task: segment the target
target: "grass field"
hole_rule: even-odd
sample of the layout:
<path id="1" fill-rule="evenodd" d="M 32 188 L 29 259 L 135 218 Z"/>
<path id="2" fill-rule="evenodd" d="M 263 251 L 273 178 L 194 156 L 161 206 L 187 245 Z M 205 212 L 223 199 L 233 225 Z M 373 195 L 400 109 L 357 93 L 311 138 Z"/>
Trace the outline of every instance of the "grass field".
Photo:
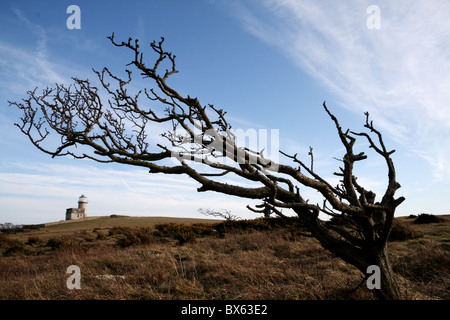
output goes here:
<path id="1" fill-rule="evenodd" d="M 362 273 L 320 247 L 315 239 L 299 235 L 297 227 L 292 225 L 280 226 L 269 220 L 260 219 L 240 222 L 221 228 L 217 227 L 217 220 L 182 219 L 170 218 L 105 217 L 98 219 L 53 225 L 31 232 L 12 235 L 0 235 L 0 299 L 284 299 L 373 299 L 373 293 L 364 285 L 360 286 Z M 401 229 L 404 235 L 389 244 L 390 258 L 405 299 L 450 299 L 450 216 L 441 216 L 444 220 L 440 222 L 420 225 L 414 224 L 411 218 L 396 218 L 396 229 Z M 65 271 L 69 265 L 77 265 L 81 272 L 81 289 L 68 290 L 66 283 L 69 276 Z"/>
<path id="2" fill-rule="evenodd" d="M 152 227 L 157 224 L 166 223 L 188 224 L 199 223 L 214 223 L 218 221 L 213 219 L 178 218 L 173 217 L 140 217 L 118 216 L 104 216 L 83 220 L 63 221 L 59 223 L 51 223 L 47 226 L 38 230 L 34 230 L 29 232 L 18 233 L 14 236 L 17 238 L 23 240 L 30 236 L 38 236 L 44 239 L 48 239 L 52 237 L 66 235 L 70 235 L 74 233 L 86 232 L 89 233 L 96 229 L 107 231 L 115 226 L 132 227 Z"/>

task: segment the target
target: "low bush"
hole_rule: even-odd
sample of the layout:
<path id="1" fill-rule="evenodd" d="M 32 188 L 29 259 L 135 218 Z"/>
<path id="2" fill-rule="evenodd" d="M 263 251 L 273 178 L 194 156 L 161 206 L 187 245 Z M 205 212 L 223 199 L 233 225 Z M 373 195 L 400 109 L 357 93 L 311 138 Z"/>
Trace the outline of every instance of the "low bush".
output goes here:
<path id="1" fill-rule="evenodd" d="M 121 247 L 126 247 L 138 245 L 146 245 L 150 244 L 153 240 L 153 234 L 151 228 L 147 227 L 140 227 L 138 228 L 124 228 L 120 229 L 120 233 L 115 233 L 120 235 L 117 240 L 117 245 Z M 113 232 L 119 231 L 118 229 Z"/>
<path id="2" fill-rule="evenodd" d="M 29 250 L 28 250 L 23 242 L 17 239 L 14 239 L 9 237 L 5 234 L 0 234 L 0 249 L 5 249 L 0 251 L 3 255 L 4 256 L 11 256 L 19 254 L 29 254 Z"/>
<path id="3" fill-rule="evenodd" d="M 7 248 L 21 244 L 21 243 L 19 240 L 10 238 L 8 235 L 4 234 L 0 234 L 0 248 Z"/>
<path id="4" fill-rule="evenodd" d="M 101 231 L 99 230 L 97 230 L 93 233 L 97 234 L 97 235 L 96 239 L 99 240 L 104 240 L 106 239 L 106 235 Z"/>
<path id="5" fill-rule="evenodd" d="M 423 236 L 423 234 L 419 232 L 412 229 L 409 224 L 401 221 L 397 219 L 394 219 L 392 224 L 392 228 L 389 237 L 389 241 L 405 241 L 410 239 L 414 239 Z"/>
<path id="6" fill-rule="evenodd" d="M 214 226 L 214 229 L 218 231 L 220 235 L 227 233 L 232 233 L 246 231 L 261 231 L 270 229 L 269 219 L 263 218 L 258 219 L 244 220 L 227 220 L 219 223 Z"/>
<path id="7" fill-rule="evenodd" d="M 166 224 L 161 224 L 155 225 L 156 230 L 154 233 L 155 236 L 162 237 L 171 237 L 178 241 L 178 245 L 182 245 L 186 243 L 196 243 L 196 236 L 205 236 L 210 235 L 216 232 L 213 225 L 209 224 L 203 224 L 201 223 L 189 225 L 172 223 L 168 223 Z"/>
<path id="8" fill-rule="evenodd" d="M 288 217 L 286 218 L 276 217 L 274 218 L 261 218 L 245 220 L 229 220 L 218 223 L 214 225 L 214 229 L 219 232 L 219 235 L 223 235 L 225 233 L 229 233 L 247 231 L 263 231 L 271 229 L 284 229 L 288 230 L 292 232 L 303 230 L 304 226 L 297 217 Z"/>
<path id="9" fill-rule="evenodd" d="M 432 214 L 428 214 L 422 213 L 424 214 L 419 214 L 419 216 L 412 222 L 415 224 L 421 224 L 436 223 L 441 222 L 444 220 Z"/>
<path id="10" fill-rule="evenodd" d="M 161 224 L 155 225 L 156 230 L 155 235 L 160 236 L 169 236 L 176 237 L 187 234 L 191 233 L 195 236 L 203 236 L 210 235 L 215 232 L 213 226 L 209 224 L 194 224 L 190 225 L 171 223 Z"/>
<path id="11" fill-rule="evenodd" d="M 43 242 L 39 237 L 35 236 L 29 236 L 27 241 L 26 244 L 29 245 L 39 245 L 43 243 Z"/>
<path id="12" fill-rule="evenodd" d="M 109 216 L 111 217 L 109 218 L 117 218 L 126 217 L 128 216 L 124 215 L 113 214 Z"/>
<path id="13" fill-rule="evenodd" d="M 28 248 L 27 249 L 23 243 L 18 243 L 20 244 L 14 245 L 5 250 L 3 253 L 4 256 L 14 256 L 23 254 L 26 255 L 30 254 L 30 250 Z"/>
<path id="14" fill-rule="evenodd" d="M 419 288 L 421 292 L 433 297 L 439 297 L 444 300 L 450 299 L 449 283 L 450 267 L 450 256 L 447 250 L 442 246 L 428 239 L 424 239 L 409 243 L 402 255 L 395 258 L 393 262 L 393 270 L 408 279 L 414 282 L 414 287 Z"/>
<path id="15" fill-rule="evenodd" d="M 78 241 L 70 237 L 66 236 L 61 236 L 59 237 L 51 238 L 48 240 L 46 245 L 54 250 L 71 249 L 77 249 L 81 248 L 81 246 L 80 241 Z"/>
<path id="16" fill-rule="evenodd" d="M 196 237 L 195 233 L 191 230 L 181 230 L 180 232 L 175 235 L 175 239 L 178 240 L 178 244 L 181 245 L 188 243 L 195 243 L 196 241 Z"/>
<path id="17" fill-rule="evenodd" d="M 126 233 L 130 231 L 131 228 L 127 227 L 119 226 L 115 226 L 110 229 L 108 234 L 109 236 L 113 236 Z"/>

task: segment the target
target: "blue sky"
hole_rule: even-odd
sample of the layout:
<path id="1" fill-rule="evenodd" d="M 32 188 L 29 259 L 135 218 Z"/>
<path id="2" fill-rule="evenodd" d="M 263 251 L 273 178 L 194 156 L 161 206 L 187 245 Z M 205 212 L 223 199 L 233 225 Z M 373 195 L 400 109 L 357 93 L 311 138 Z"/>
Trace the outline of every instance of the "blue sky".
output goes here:
<path id="1" fill-rule="evenodd" d="M 114 32 L 117 40 L 139 37 L 142 47 L 164 35 L 166 49 L 176 53 L 179 72 L 170 83 L 180 92 L 198 97 L 202 104 L 210 103 L 227 111 L 233 128 L 279 130 L 280 149 L 292 154 L 297 153 L 307 161 L 309 146 L 314 148 L 315 170 L 333 182 L 339 163 L 332 158 L 341 156 L 343 151 L 333 125 L 321 107 L 324 100 L 345 127 L 357 131 L 363 130 L 364 112 L 369 111 L 376 126 L 383 132 L 388 148 L 397 149 L 393 156 L 401 188 L 397 193 L 407 198 L 397 211 L 397 215 L 427 212 L 450 213 L 446 199 L 450 191 L 450 4 L 447 0 L 400 1 L 315 1 L 309 0 L 213 1 L 11 1 L 5 0 L 0 3 L 0 186 L 0 222 L 37 223 L 64 219 L 65 208 L 75 207 L 80 194 L 88 196 L 88 215 L 125 214 L 135 216 L 165 216 L 198 217 L 197 208 L 228 209 L 234 214 L 246 218 L 255 217 L 245 206 L 256 202 L 210 193 L 196 193 L 197 183 L 180 176 L 149 175 L 145 169 L 112 165 L 101 165 L 91 161 L 66 158 L 53 159 L 34 148 L 13 124 L 21 114 L 6 102 L 23 99 L 27 90 L 59 83 L 69 84 L 71 77 L 96 79 L 91 67 L 100 70 L 105 66 L 120 74 L 132 57 L 126 49 L 113 47 L 106 37 Z M 355 147 L 368 152 L 369 160 L 358 164 L 359 180 L 381 195 L 386 185 L 386 169 L 382 159 L 366 148 L 366 141 L 360 140 Z M 81 8 L 81 29 L 68 30 L 66 9 L 73 3 Z M 375 4 L 380 10 L 380 29 L 369 29 L 366 22 L 372 15 L 366 8 Z M 135 86 L 153 85 L 135 77 Z"/>

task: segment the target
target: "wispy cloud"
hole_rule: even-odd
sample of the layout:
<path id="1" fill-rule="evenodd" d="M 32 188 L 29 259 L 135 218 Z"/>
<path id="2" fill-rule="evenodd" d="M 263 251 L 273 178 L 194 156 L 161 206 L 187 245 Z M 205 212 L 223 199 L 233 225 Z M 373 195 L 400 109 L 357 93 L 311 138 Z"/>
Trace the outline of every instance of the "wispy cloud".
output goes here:
<path id="1" fill-rule="evenodd" d="M 6 56 L 13 57 L 19 61 L 23 63 L 27 63 L 36 65 L 34 69 L 40 69 L 39 77 L 45 76 L 48 80 L 53 80 L 57 82 L 61 82 L 62 78 L 53 70 L 55 70 L 49 61 L 47 43 L 47 33 L 44 28 L 40 25 L 34 23 L 27 18 L 21 11 L 17 9 L 12 9 L 16 15 L 29 29 L 33 33 L 34 33 L 37 39 L 35 52 L 33 52 L 31 56 L 22 51 L 22 52 L 15 50 L 19 56 L 15 55 L 11 55 L 15 49 L 10 47 L 9 48 L 4 45 L 2 47 L 3 50 L 5 50 Z"/>
<path id="2" fill-rule="evenodd" d="M 37 45 L 37 57 L 40 59 L 45 59 L 47 56 L 47 37 L 46 32 L 43 27 L 37 24 L 32 23 L 21 11 L 17 9 L 13 9 L 13 11 L 18 18 L 23 22 L 24 22 L 27 27 L 34 33 L 36 34 L 38 38 Z"/>
<path id="3" fill-rule="evenodd" d="M 95 50 L 99 47 L 92 45 L 88 39 L 79 40 L 71 35 L 69 41 L 66 34 L 65 37 L 60 30 L 52 30 L 51 32 L 42 26 L 34 22 L 30 19 L 19 9 L 12 9 L 15 16 L 28 31 L 30 41 L 17 41 L 13 43 L 2 40 L 0 40 L 0 71 L 2 76 L 0 80 L 0 87 L 2 91 L 10 97 L 15 94 L 22 95 L 28 90 L 32 90 L 36 87 L 43 88 L 48 85 L 51 86 L 57 83 L 66 83 L 71 82 L 70 78 L 73 76 L 79 76 L 90 71 L 89 67 L 75 65 L 70 61 L 64 60 L 64 57 L 57 55 L 59 51 L 54 49 L 55 41 L 60 44 L 64 41 L 70 42 L 74 49 L 84 51 Z"/>
<path id="4" fill-rule="evenodd" d="M 1 88 L 7 93 L 22 94 L 28 90 L 33 89 L 37 86 L 42 87 L 49 84 L 60 83 L 64 82 L 65 78 L 60 73 L 55 71 L 56 70 L 55 66 L 46 59 L 40 58 L 33 53 L 28 52 L 18 47 L 0 41 L 0 65 L 4 74 L 9 76 L 0 79 Z"/>
<path id="5" fill-rule="evenodd" d="M 339 99 L 338 104 L 355 112 L 369 111 L 377 125 L 392 138 L 428 161 L 437 179 L 450 179 L 450 83 L 450 3 L 444 0 L 424 1 L 376 1 L 381 10 L 381 29 L 368 29 L 366 23 L 368 16 L 366 9 L 373 2 L 363 1 L 319 1 L 267 0 L 247 5 L 237 2 L 233 4 L 234 11 L 247 31 L 271 45 L 278 47 L 300 67 L 318 80 Z"/>
<path id="6" fill-rule="evenodd" d="M 143 42 L 143 40 L 145 36 L 145 22 L 142 16 L 140 15 L 139 15 L 136 22 L 136 38 Z"/>

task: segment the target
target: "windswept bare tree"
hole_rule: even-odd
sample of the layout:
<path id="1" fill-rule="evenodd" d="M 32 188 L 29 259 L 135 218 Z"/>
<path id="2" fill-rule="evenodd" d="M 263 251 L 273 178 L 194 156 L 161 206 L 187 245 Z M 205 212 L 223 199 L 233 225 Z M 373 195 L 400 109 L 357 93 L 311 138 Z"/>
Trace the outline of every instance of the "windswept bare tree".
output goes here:
<path id="1" fill-rule="evenodd" d="M 230 210 L 225 209 L 219 210 L 211 209 L 207 208 L 207 209 L 200 208 L 199 210 L 198 208 L 198 212 L 204 215 L 209 216 L 225 219 L 227 221 L 233 221 L 241 219 L 240 217 L 232 214 Z"/>
<path id="2" fill-rule="evenodd" d="M 394 151 L 386 148 L 382 135 L 374 126 L 366 112 L 365 119 L 366 132 L 356 132 L 342 129 L 338 120 L 323 102 L 323 108 L 334 124 L 345 151 L 339 171 L 334 174 L 342 179 L 336 187 L 332 185 L 316 173 L 313 167 L 312 148 L 307 158 L 311 164 L 306 164 L 297 154 L 292 155 L 279 151 L 290 165 L 274 162 L 264 156 L 264 152 L 238 146 L 225 112 L 210 104 L 202 105 L 198 99 L 182 95 L 168 84 L 169 78 L 178 72 L 173 54 L 163 49 L 164 38 L 150 45 L 155 56 L 153 65 L 145 64 L 138 40 L 116 43 L 113 33 L 109 38 L 114 46 L 127 48 L 134 55 L 130 64 L 138 70 L 143 78 L 150 78 L 154 86 L 132 94 L 131 71 L 127 69 L 125 77 L 115 76 L 107 67 L 100 71 L 94 71 L 98 78 L 100 90 L 89 81 L 73 78 L 74 83 L 67 87 L 60 83 L 37 94 L 37 88 L 28 92 L 28 97 L 20 102 L 8 102 L 23 111 L 20 123 L 16 124 L 38 149 L 53 156 L 72 156 L 78 159 L 88 158 L 100 162 L 113 162 L 147 168 L 150 173 L 185 174 L 199 183 L 198 192 L 213 191 L 233 196 L 261 200 L 261 204 L 251 210 L 262 212 L 269 209 L 283 218 L 282 210 L 294 212 L 323 247 L 366 274 L 368 266 L 375 265 L 381 269 L 381 289 L 376 291 L 379 298 L 394 299 L 399 298 L 399 291 L 388 259 L 387 244 L 396 208 L 404 201 L 403 197 L 396 198 L 395 194 L 400 185 L 397 181 L 392 155 Z M 367 155 L 353 151 L 358 138 L 366 140 L 368 146 L 384 159 L 387 167 L 387 187 L 383 196 L 376 201 L 376 194 L 360 185 L 354 173 L 354 167 L 357 162 L 367 159 Z M 317 190 L 323 199 L 317 204 L 310 203 L 302 194 L 305 189 Z M 253 183 L 254 187 L 243 186 L 238 183 L 229 183 L 231 176 Z M 318 217 L 320 212 L 332 217 L 331 221 L 324 221 Z M 160 137 L 155 132 L 158 128 L 164 130 Z"/>

